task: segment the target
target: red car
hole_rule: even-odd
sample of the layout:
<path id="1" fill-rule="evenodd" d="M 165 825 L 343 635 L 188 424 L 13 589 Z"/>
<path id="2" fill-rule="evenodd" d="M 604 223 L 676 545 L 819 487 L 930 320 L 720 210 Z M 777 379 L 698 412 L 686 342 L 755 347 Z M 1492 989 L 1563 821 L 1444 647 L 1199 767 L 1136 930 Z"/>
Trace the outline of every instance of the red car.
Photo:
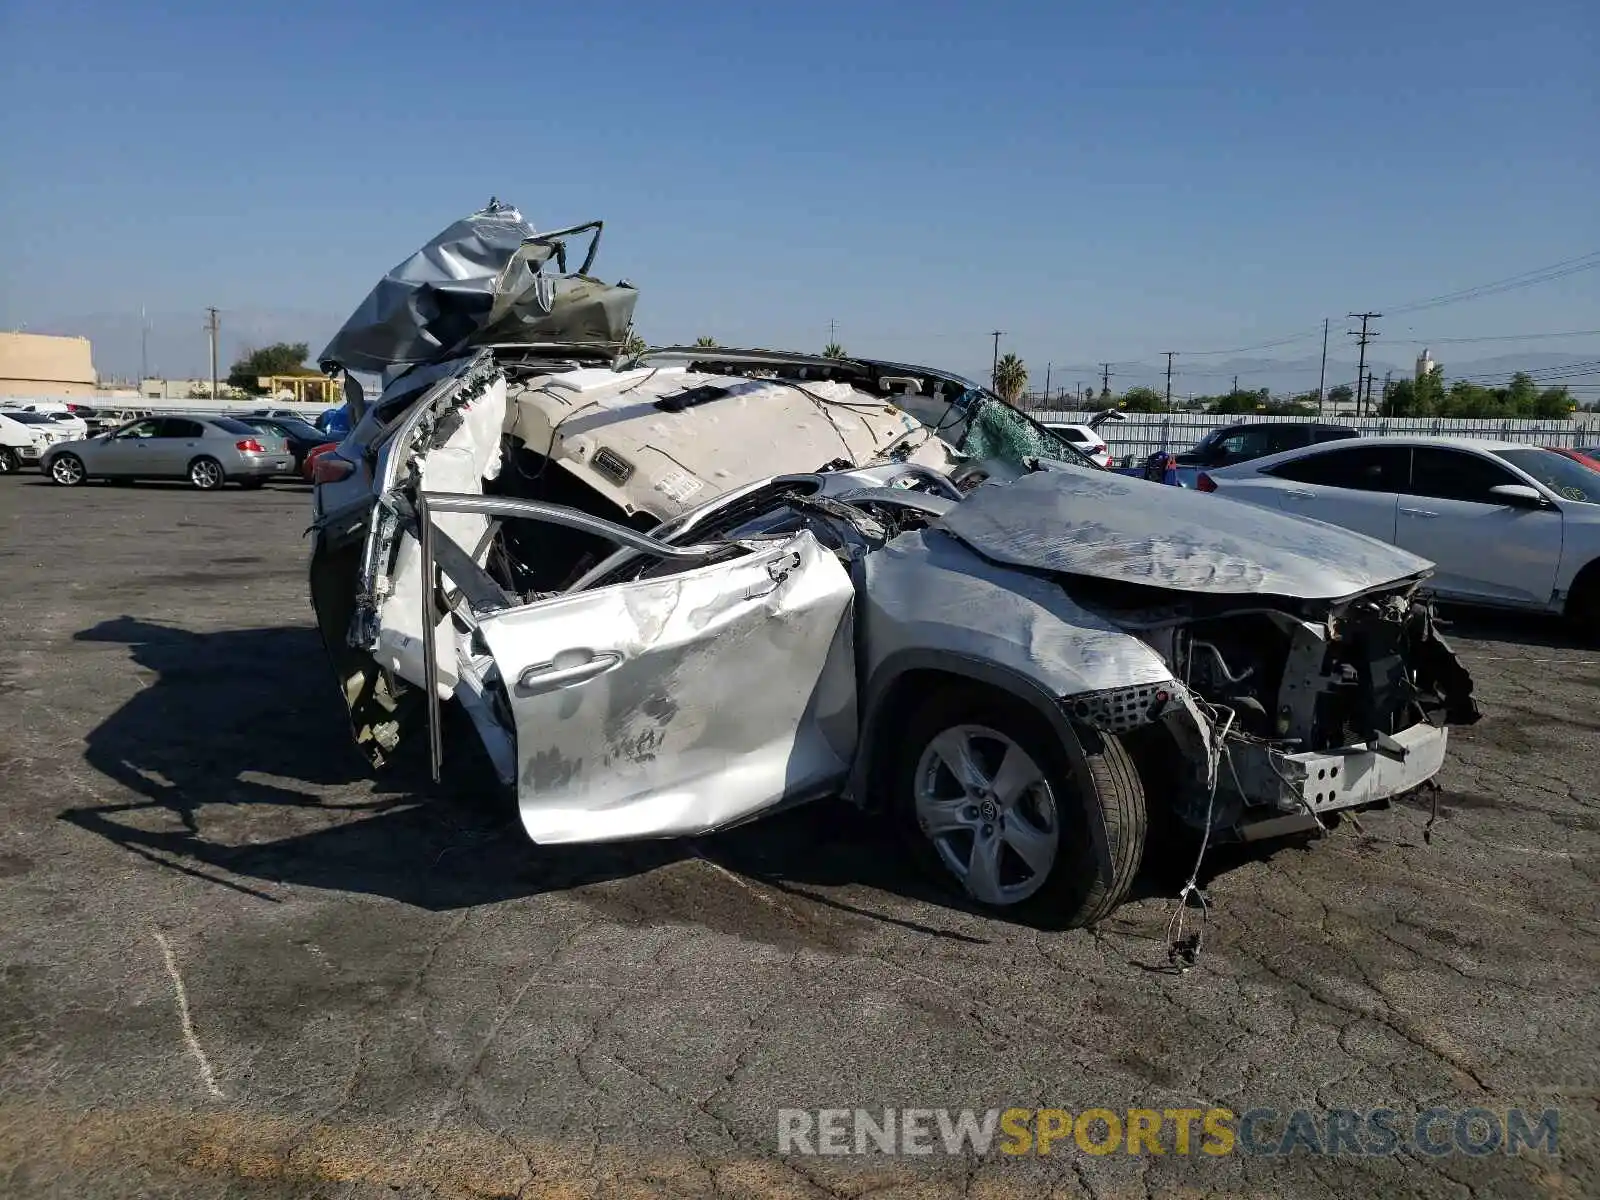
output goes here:
<path id="1" fill-rule="evenodd" d="M 1567 457 L 1595 471 L 1600 471 L 1600 459 L 1593 450 L 1561 448 L 1553 448 L 1557 453 Z"/>
<path id="2" fill-rule="evenodd" d="M 337 448 L 338 442 L 328 442 L 314 447 L 307 451 L 301 467 L 301 476 L 307 483 L 314 482 L 314 473 L 316 461 L 320 456 Z"/>

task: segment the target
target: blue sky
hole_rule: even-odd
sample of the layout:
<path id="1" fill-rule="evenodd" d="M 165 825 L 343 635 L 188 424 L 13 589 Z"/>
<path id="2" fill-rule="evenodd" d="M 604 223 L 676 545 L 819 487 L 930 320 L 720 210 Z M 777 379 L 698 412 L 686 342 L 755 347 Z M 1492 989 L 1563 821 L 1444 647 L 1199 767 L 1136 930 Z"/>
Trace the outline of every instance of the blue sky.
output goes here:
<path id="1" fill-rule="evenodd" d="M 1592 2 L 1292 5 L 1263 0 L 1204 4 L 614 3 L 568 11 L 416 2 L 169 4 L 0 0 L 0 326 L 133 328 L 146 304 L 174 375 L 201 367 L 203 306 L 216 303 L 234 341 L 282 332 L 322 340 L 384 270 L 445 224 L 497 194 L 544 228 L 601 216 L 608 224 L 599 272 L 640 285 L 639 329 L 654 342 L 711 334 L 724 342 L 821 348 L 833 319 L 848 349 L 986 373 L 992 328 L 1042 377 L 1044 363 L 1158 362 L 1157 353 L 1246 346 L 1319 327 L 1322 316 L 1400 304 L 1600 250 L 1600 8 Z M 1394 362 L 1416 353 L 1399 339 L 1600 329 L 1600 270 L 1382 323 Z M 103 373 L 137 369 L 136 337 L 96 346 Z M 1594 337 L 1532 343 L 1530 350 L 1600 354 Z M 1281 348 L 1285 358 L 1317 353 L 1316 339 Z"/>

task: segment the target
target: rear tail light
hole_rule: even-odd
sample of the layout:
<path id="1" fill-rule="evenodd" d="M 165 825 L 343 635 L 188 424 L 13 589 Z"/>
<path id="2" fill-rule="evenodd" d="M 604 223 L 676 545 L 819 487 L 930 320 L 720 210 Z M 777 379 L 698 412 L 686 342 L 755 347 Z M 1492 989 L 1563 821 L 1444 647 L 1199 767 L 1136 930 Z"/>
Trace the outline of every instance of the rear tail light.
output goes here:
<path id="1" fill-rule="evenodd" d="M 260 442 L 252 437 L 236 442 L 236 449 L 242 452 L 253 453 L 264 453 L 264 449 Z"/>
<path id="2" fill-rule="evenodd" d="M 325 453 L 315 458 L 312 473 L 312 482 L 318 484 L 336 482 L 346 478 L 353 472 L 355 464 L 330 453 Z"/>
<path id="3" fill-rule="evenodd" d="M 1198 475 L 1196 486 L 1198 491 L 1210 493 L 1218 490 L 1217 485 L 1210 475 L 1203 472 Z"/>

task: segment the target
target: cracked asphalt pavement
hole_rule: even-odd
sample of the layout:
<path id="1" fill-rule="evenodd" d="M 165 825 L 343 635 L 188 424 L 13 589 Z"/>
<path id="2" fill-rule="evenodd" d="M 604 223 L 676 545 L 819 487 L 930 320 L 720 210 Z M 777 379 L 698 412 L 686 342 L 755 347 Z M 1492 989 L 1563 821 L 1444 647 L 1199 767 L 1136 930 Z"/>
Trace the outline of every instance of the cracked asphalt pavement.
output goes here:
<path id="1" fill-rule="evenodd" d="M 373 781 L 353 750 L 305 598 L 307 494 L 296 484 L 203 496 L 177 486 L 55 488 L 28 474 L 0 480 L 0 924 L 0 1191 L 12 1196 L 1073 1196 L 1238 1195 L 1591 1196 L 1600 1194 L 1599 658 L 1546 621 L 1463 618 L 1455 633 L 1487 718 L 1454 738 L 1430 840 L 1426 800 L 1367 814 L 1315 843 L 1214 854 L 1207 868 L 1212 913 L 1199 966 L 1183 977 L 1164 972 L 1173 880 L 1155 879 L 1098 931 L 1047 935 L 965 911 L 904 872 L 880 827 L 831 802 L 696 842 L 537 851 L 465 785 L 433 790 L 416 770 Z M 1432 1106 L 1561 1110 L 1559 1155 L 1241 1156 L 779 1157 L 776 1112 L 784 1107 L 1427 1109 Z"/>

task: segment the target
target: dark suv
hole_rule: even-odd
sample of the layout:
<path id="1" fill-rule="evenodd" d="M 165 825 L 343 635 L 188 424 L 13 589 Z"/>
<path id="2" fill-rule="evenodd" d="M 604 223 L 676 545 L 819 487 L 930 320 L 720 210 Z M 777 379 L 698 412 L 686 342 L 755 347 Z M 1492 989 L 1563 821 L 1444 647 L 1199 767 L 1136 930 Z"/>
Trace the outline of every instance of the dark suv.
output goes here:
<path id="1" fill-rule="evenodd" d="M 1192 448 L 1177 455 L 1177 465 L 1181 467 L 1218 468 L 1317 443 L 1360 437 L 1359 431 L 1353 427 L 1319 422 L 1272 422 L 1264 421 L 1228 425 L 1212 431 Z"/>

